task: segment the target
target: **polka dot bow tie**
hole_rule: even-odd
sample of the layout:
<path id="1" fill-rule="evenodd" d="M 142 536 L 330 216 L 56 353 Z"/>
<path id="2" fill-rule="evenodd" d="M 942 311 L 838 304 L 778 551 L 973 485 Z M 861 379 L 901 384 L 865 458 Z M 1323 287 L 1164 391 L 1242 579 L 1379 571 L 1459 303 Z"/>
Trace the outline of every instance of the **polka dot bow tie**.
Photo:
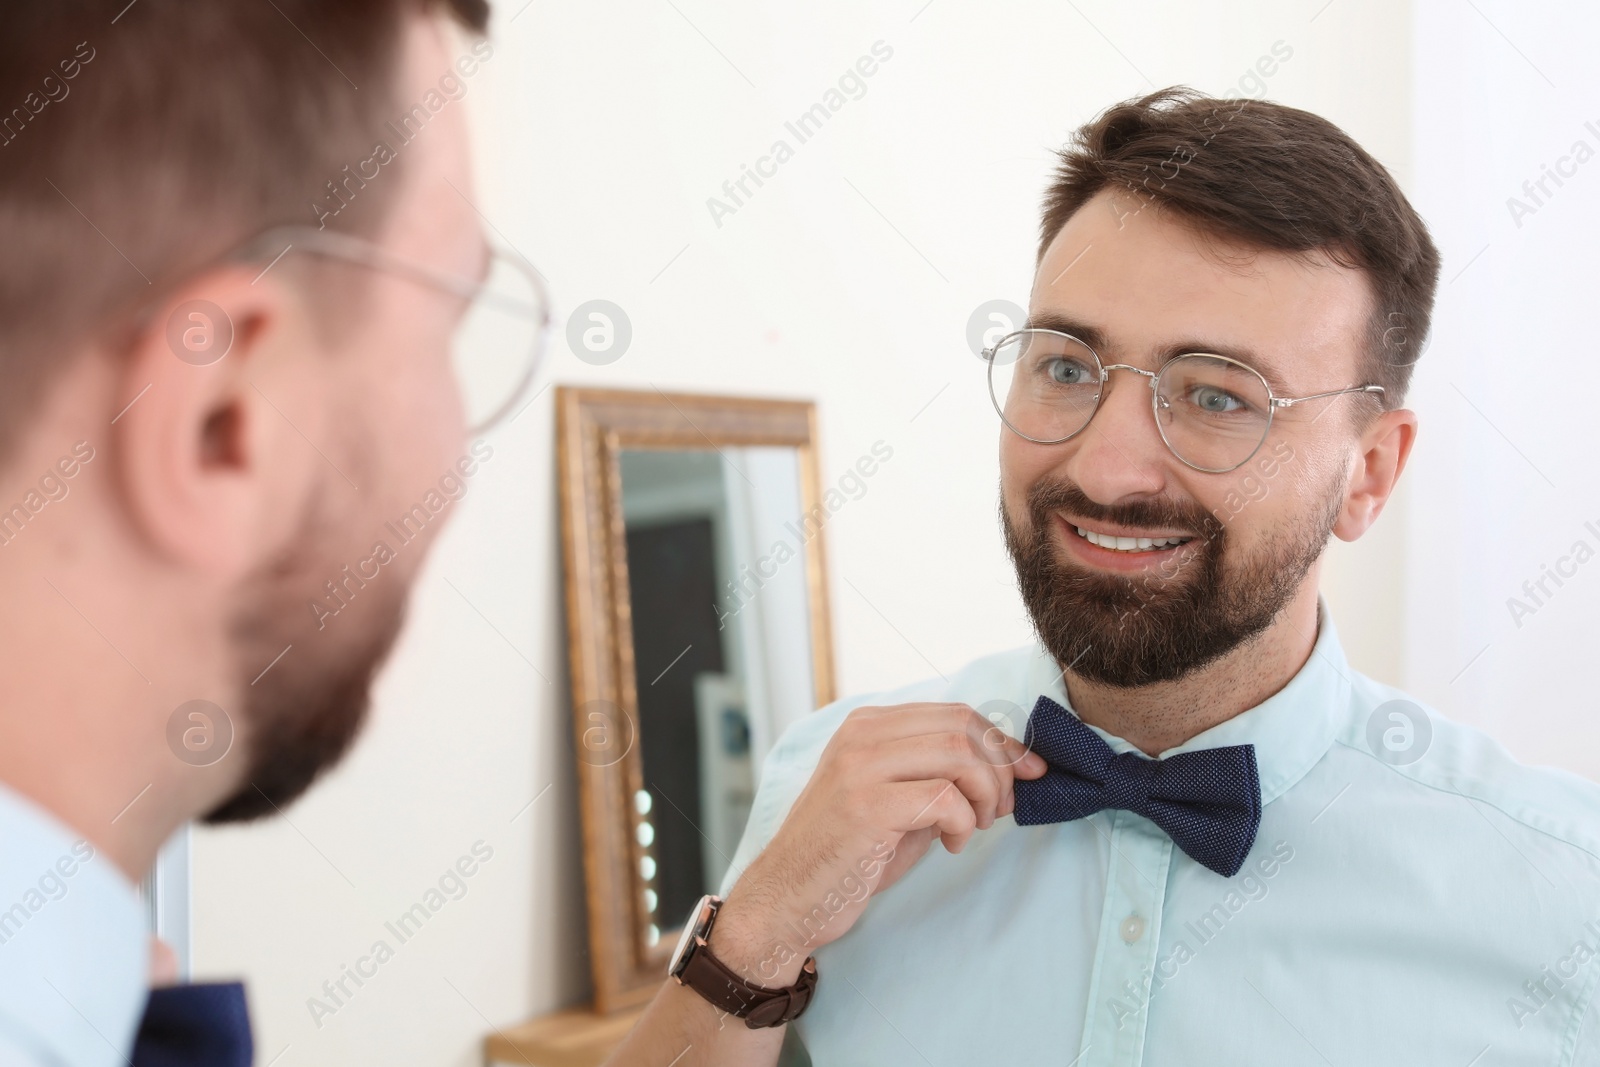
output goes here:
<path id="1" fill-rule="evenodd" d="M 1040 825 L 1076 820 L 1106 809 L 1124 809 L 1146 817 L 1163 830 L 1191 858 L 1225 877 L 1239 872 L 1253 844 L 1261 818 L 1261 794 L 1254 746 L 1248 744 L 1184 752 L 1157 761 L 1135 752 L 1118 753 L 1073 714 L 1046 696 L 1040 696 L 1027 723 L 1024 742 L 1050 764 L 1045 774 L 1036 780 L 1014 780 L 1015 820 L 1018 825 Z"/>

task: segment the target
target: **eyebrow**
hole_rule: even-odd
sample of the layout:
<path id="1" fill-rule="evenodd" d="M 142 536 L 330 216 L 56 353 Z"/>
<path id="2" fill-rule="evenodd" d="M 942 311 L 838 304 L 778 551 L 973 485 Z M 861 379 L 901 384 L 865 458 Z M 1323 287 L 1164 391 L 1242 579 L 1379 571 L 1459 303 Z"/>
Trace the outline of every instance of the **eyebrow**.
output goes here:
<path id="1" fill-rule="evenodd" d="M 1190 353 L 1206 353 L 1228 357 L 1250 366 L 1261 374 L 1276 397 L 1294 395 L 1272 363 L 1250 349 L 1235 345 L 1218 344 L 1200 339 L 1184 339 L 1161 347 L 1157 352 L 1157 368 L 1180 355 Z M 1028 319 L 1029 328 L 1046 329 L 1069 334 L 1085 342 L 1098 353 L 1103 353 L 1112 347 L 1104 330 L 1090 323 L 1056 312 L 1043 312 Z"/>

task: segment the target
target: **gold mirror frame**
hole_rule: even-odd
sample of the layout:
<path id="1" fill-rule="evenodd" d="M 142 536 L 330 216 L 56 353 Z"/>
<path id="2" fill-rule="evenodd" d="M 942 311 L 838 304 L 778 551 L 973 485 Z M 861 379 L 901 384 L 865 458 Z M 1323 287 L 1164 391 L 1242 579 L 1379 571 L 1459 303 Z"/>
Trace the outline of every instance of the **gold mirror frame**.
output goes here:
<path id="1" fill-rule="evenodd" d="M 596 1013 L 608 1014 L 647 1002 L 665 981 L 667 963 L 682 927 L 660 931 L 656 944 L 649 945 L 640 871 L 645 848 L 639 843 L 633 797 L 645 785 L 637 737 L 638 710 L 624 519 L 621 504 L 620 454 L 625 450 L 704 450 L 751 445 L 792 447 L 798 451 L 802 511 L 820 508 L 815 406 L 810 402 L 565 387 L 556 390 L 558 475 L 564 559 L 570 679 Z M 834 699 L 833 661 L 821 529 L 804 544 L 815 699 L 819 708 Z"/>

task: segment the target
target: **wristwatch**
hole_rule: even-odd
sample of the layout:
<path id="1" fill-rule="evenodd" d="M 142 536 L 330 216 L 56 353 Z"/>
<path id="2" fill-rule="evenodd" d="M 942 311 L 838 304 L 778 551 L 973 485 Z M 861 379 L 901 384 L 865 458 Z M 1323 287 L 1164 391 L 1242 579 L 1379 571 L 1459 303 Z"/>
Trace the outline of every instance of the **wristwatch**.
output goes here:
<path id="1" fill-rule="evenodd" d="M 744 1019 L 746 1026 L 752 1029 L 782 1025 L 799 1017 L 810 1003 L 817 979 L 815 957 L 807 957 L 797 982 L 785 988 L 772 988 L 747 982 L 713 955 L 707 944 L 710 931 L 723 901 L 718 895 L 707 894 L 695 905 L 669 963 L 668 974 L 681 984 L 690 987 L 715 1006 Z"/>

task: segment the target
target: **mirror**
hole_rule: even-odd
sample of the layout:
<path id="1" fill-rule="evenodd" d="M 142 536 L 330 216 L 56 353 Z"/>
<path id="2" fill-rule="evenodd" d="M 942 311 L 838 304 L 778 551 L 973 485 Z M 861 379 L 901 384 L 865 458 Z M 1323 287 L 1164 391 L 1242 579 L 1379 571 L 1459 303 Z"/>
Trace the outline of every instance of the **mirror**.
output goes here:
<path id="1" fill-rule="evenodd" d="M 649 924 L 646 942 L 660 942 L 661 928 L 682 920 L 702 894 L 719 885 L 743 831 L 754 794 L 755 771 L 771 742 L 768 727 L 814 709 L 804 557 L 782 552 L 782 531 L 802 513 L 797 456 L 793 449 L 756 446 L 721 450 L 623 450 L 620 469 L 644 789 L 635 798 L 653 860 L 642 873 Z"/>
<path id="2" fill-rule="evenodd" d="M 827 512 L 819 505 L 810 403 L 563 388 L 558 399 L 563 526 L 567 579 L 568 633 L 596 1006 L 603 1014 L 646 1001 L 659 986 L 684 919 L 699 896 L 718 887 L 743 832 L 764 756 L 787 725 L 833 698 L 821 535 Z"/>

